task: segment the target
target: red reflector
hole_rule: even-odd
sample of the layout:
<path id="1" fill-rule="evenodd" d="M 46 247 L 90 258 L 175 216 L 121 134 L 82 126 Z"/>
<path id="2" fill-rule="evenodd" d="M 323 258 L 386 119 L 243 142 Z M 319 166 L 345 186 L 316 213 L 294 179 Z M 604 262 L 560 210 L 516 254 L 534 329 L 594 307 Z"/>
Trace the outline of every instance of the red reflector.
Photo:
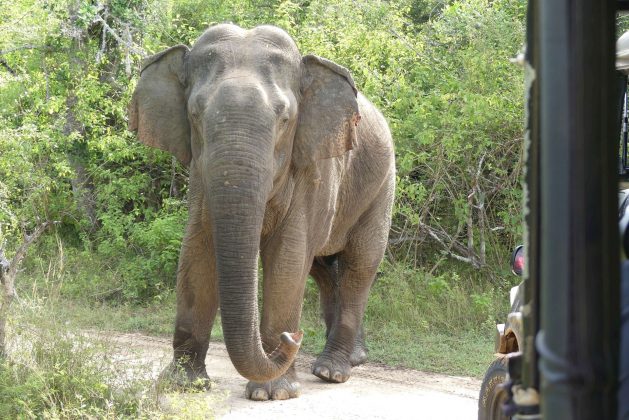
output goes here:
<path id="1" fill-rule="evenodd" d="M 522 245 L 521 245 L 516 248 L 513 254 L 512 259 L 512 272 L 520 277 L 523 273 L 525 261 L 524 256 L 524 249 Z"/>

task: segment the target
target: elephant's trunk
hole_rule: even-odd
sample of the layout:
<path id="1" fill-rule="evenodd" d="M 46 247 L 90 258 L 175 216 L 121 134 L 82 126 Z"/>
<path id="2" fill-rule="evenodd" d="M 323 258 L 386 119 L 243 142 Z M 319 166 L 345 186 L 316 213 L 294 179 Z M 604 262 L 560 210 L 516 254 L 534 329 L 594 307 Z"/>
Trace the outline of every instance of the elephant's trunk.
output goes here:
<path id="1" fill-rule="evenodd" d="M 212 225 L 218 277 L 221 314 L 225 344 L 230 357 L 235 367 L 242 376 L 256 382 L 266 382 L 283 374 L 292 363 L 301 343 L 302 333 L 283 333 L 280 338 L 280 345 L 267 356 L 263 348 L 259 330 L 259 314 L 257 302 L 258 280 L 258 258 L 260 238 L 266 203 L 272 184 L 271 166 L 262 147 L 265 141 L 248 141 L 241 138 L 231 138 L 222 149 L 215 149 L 210 158 L 211 168 L 208 180 Z"/>

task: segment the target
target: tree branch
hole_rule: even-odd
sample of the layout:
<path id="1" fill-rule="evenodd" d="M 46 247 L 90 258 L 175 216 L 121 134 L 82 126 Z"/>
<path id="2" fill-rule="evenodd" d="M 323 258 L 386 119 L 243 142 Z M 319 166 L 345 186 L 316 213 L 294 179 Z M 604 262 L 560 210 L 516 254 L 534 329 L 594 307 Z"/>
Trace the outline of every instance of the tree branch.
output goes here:
<path id="1" fill-rule="evenodd" d="M 470 264 L 476 268 L 480 268 L 482 264 L 479 257 L 475 253 L 449 236 L 446 232 L 437 230 L 419 221 L 419 229 L 425 233 L 424 235 L 406 235 L 389 240 L 389 245 L 396 245 L 404 242 L 415 241 L 422 241 L 428 236 L 436 242 L 442 247 L 445 254 L 459 261 Z M 461 254 L 453 253 L 453 248 L 457 252 Z"/>
<path id="2" fill-rule="evenodd" d="M 5 50 L 0 50 L 0 56 L 13 52 L 23 50 L 37 49 L 44 48 L 48 48 L 47 46 L 29 45 L 22 46 L 13 48 Z M 17 75 L 17 71 L 10 66 L 6 60 L 0 58 L 0 65 L 4 67 L 7 71 L 13 75 Z"/>
<path id="3" fill-rule="evenodd" d="M 10 264 L 10 263 L 6 258 L 4 254 L 4 248 L 3 250 L 4 245 L 0 247 L 0 284 L 4 285 L 5 283 L 5 277 L 9 270 Z"/>
<path id="4" fill-rule="evenodd" d="M 475 192 L 475 197 L 477 204 L 479 232 L 479 262 L 481 265 L 485 265 L 486 259 L 485 224 L 485 195 L 480 188 L 480 178 L 484 161 L 486 155 L 484 153 L 479 160 L 475 180 L 474 190 Z"/>
<path id="5" fill-rule="evenodd" d="M 147 55 L 143 49 L 137 48 L 130 42 L 126 42 L 122 37 L 118 35 L 116 31 L 112 28 L 108 24 L 100 15 L 96 15 L 93 22 L 100 22 L 103 26 L 103 30 L 110 34 L 120 45 L 124 45 L 127 49 L 127 50 L 139 55 L 143 56 L 143 57 Z"/>
<path id="6" fill-rule="evenodd" d="M 47 46 L 43 45 L 24 45 L 26 46 L 22 46 L 9 49 L 5 50 L 0 50 L 0 55 L 2 55 L 21 50 L 39 49 L 44 48 L 48 48 Z"/>
<path id="7" fill-rule="evenodd" d="M 9 65 L 6 61 L 6 60 L 0 58 L 0 64 L 4 67 L 5 67 L 8 72 L 15 76 L 16 74 L 17 76 L 17 72 L 11 67 Z"/>
<path id="8" fill-rule="evenodd" d="M 101 37 L 101 45 L 99 50 L 96 55 L 96 60 L 97 62 L 101 62 L 103 58 L 104 54 L 106 50 L 106 41 L 107 27 L 104 23 L 103 26 Z M 104 22 L 107 18 L 108 13 L 106 8 L 105 13 L 105 18 L 100 21 Z"/>
<path id="9" fill-rule="evenodd" d="M 389 245 L 398 245 L 405 242 L 416 241 L 421 241 L 425 239 L 425 236 L 409 235 L 405 235 L 397 238 L 391 239 L 388 242 Z"/>
<path id="10" fill-rule="evenodd" d="M 12 279 L 16 276 L 18 268 L 25 256 L 31 244 L 37 240 L 46 229 L 49 226 L 54 223 L 50 221 L 47 221 L 42 223 L 29 235 L 25 233 L 23 242 L 20 246 L 11 260 L 8 272 L 7 277 Z"/>
<path id="11" fill-rule="evenodd" d="M 24 240 L 10 261 L 4 256 L 4 243 L 0 248 L 0 282 L 2 286 L 2 290 L 0 302 L 0 358 L 6 357 L 7 353 L 6 344 L 7 320 L 12 302 L 16 296 L 15 289 L 15 279 L 17 275 L 19 266 L 26 254 L 30 245 L 38 239 L 42 234 L 53 222 L 47 221 L 38 225 L 31 234 L 24 234 Z"/>

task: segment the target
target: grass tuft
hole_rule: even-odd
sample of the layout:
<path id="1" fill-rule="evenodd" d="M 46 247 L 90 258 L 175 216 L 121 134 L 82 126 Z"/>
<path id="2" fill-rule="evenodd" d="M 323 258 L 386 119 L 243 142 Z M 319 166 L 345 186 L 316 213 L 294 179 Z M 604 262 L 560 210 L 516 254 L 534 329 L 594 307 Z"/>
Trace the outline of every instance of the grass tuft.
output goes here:
<path id="1" fill-rule="evenodd" d="M 56 320 L 49 311 L 50 307 L 21 301 L 11 323 L 8 357 L 0 361 L 0 410 L 0 418 L 153 418 L 158 413 L 152 378 L 139 367 L 122 366 L 111 356 L 107 340 L 89 338 L 76 332 L 71 332 Z"/>

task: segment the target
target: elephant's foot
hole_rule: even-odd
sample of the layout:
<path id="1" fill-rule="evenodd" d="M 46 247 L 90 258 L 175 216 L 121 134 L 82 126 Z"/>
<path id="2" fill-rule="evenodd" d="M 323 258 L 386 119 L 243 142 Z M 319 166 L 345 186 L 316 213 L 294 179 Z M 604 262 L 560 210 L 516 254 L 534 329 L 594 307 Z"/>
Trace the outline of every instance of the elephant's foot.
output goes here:
<path id="1" fill-rule="evenodd" d="M 285 400 L 291 398 L 297 398 L 300 394 L 300 385 L 295 375 L 293 374 L 286 374 L 272 381 L 261 383 L 250 381 L 246 387 L 246 398 L 256 401 L 277 400 Z"/>
<path id="2" fill-rule="evenodd" d="M 211 382 L 209 377 L 206 372 L 205 366 L 200 366 L 192 365 L 184 360 L 180 359 L 179 360 L 175 359 L 160 373 L 158 381 L 168 387 L 178 388 L 186 390 L 209 390 L 211 386 Z"/>
<path id="3" fill-rule="evenodd" d="M 328 356 L 324 353 L 320 355 L 313 365 L 312 369 L 312 373 L 316 376 L 328 382 L 339 383 L 347 381 L 350 378 L 351 364 L 349 360 L 342 360 L 342 358 L 335 358 Z"/>
<path id="4" fill-rule="evenodd" d="M 349 359 L 351 366 L 357 366 L 362 364 L 366 362 L 367 358 L 367 349 L 364 342 L 357 342 L 353 351 Z"/>

